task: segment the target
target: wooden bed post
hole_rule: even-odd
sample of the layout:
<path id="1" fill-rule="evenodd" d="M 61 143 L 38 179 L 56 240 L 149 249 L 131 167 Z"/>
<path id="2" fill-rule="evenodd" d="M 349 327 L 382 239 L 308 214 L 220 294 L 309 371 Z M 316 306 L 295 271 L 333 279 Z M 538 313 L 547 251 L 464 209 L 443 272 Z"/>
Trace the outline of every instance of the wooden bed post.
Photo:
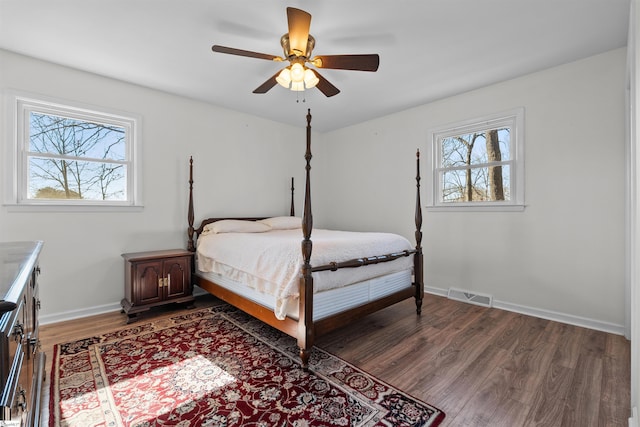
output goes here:
<path id="1" fill-rule="evenodd" d="M 303 234 L 304 238 L 301 245 L 303 259 L 302 274 L 299 292 L 298 344 L 303 368 L 307 370 L 312 346 L 313 346 L 315 333 L 313 323 L 313 284 L 312 269 L 310 261 L 312 249 L 312 242 L 310 238 L 313 225 L 312 211 L 311 206 L 310 173 L 311 168 L 310 163 L 312 157 L 311 150 L 311 115 L 309 109 L 307 114 L 306 151 L 305 155 L 306 163 L 306 179 L 304 205 L 302 224 Z"/>
<path id="2" fill-rule="evenodd" d="M 421 245 L 422 237 L 422 233 L 421 229 L 422 225 L 422 214 L 420 194 L 420 153 L 418 149 L 416 153 L 416 165 L 417 169 L 416 180 L 416 194 L 415 221 L 416 229 L 415 234 L 416 244 L 414 258 L 415 301 L 417 314 L 421 314 L 421 309 L 423 300 L 424 292 L 423 261 L 423 254 Z"/>
<path id="3" fill-rule="evenodd" d="M 194 217 L 193 194 L 193 159 L 191 155 L 189 162 L 189 192 L 188 215 L 188 239 L 187 250 L 194 252 L 195 248 L 193 236 L 194 234 Z"/>

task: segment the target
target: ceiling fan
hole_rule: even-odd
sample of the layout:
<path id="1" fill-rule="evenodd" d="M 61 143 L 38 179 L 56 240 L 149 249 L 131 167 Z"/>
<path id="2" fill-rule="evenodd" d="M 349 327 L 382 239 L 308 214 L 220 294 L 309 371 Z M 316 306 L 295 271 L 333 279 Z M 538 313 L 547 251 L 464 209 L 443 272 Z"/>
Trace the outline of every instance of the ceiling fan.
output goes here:
<path id="1" fill-rule="evenodd" d="M 318 68 L 377 72 L 379 64 L 379 54 L 323 55 L 311 57 L 315 42 L 314 37 L 309 34 L 311 15 L 303 10 L 287 7 L 288 32 L 282 36 L 280 42 L 284 53 L 283 57 L 217 45 L 211 46 L 214 52 L 282 62 L 289 61 L 290 65 L 279 71 L 252 92 L 259 94 L 265 93 L 278 84 L 295 91 L 302 91 L 316 86 L 325 96 L 330 97 L 337 94 L 341 91 L 315 70 L 307 67 L 306 63 Z"/>

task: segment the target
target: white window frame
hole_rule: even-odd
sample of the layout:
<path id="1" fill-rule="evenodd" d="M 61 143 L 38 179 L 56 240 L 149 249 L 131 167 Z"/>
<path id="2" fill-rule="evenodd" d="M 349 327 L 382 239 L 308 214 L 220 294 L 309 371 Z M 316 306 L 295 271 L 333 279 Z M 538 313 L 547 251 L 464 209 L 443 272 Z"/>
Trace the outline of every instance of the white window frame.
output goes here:
<path id="1" fill-rule="evenodd" d="M 4 94 L 5 103 L 4 124 L 5 133 L 4 138 L 5 155 L 2 163 L 4 167 L 4 204 L 9 210 L 30 211 L 99 211 L 138 210 L 142 208 L 141 127 L 141 117 L 135 114 L 122 112 L 100 107 L 91 106 L 71 101 L 57 99 L 8 90 Z M 32 111 L 76 119 L 116 125 L 125 129 L 127 157 L 126 161 L 127 175 L 127 200 L 119 201 L 105 201 L 69 199 L 43 200 L 27 198 L 29 131 L 29 118 Z"/>
<path id="2" fill-rule="evenodd" d="M 432 129 L 429 133 L 430 149 L 426 150 L 429 157 L 427 163 L 431 168 L 431 185 L 426 186 L 427 210 L 458 211 L 519 211 L 525 208 L 524 189 L 524 107 L 519 107 L 514 109 L 503 112 L 463 121 Z M 502 163 L 510 165 L 510 200 L 500 201 L 442 202 L 441 171 L 446 169 L 441 166 L 442 155 L 441 151 L 442 147 L 441 140 L 451 136 L 484 131 L 502 127 L 510 127 L 510 145 L 511 159 Z"/>

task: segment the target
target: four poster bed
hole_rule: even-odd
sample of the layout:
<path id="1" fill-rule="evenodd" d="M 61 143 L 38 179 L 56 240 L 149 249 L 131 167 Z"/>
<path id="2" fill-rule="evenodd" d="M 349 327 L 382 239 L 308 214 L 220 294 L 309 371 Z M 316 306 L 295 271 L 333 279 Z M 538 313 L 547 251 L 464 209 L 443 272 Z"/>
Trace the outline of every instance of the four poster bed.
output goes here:
<path id="1" fill-rule="evenodd" d="M 303 366 L 306 370 L 315 338 L 359 318 L 411 297 L 415 298 L 416 312 L 420 315 L 424 290 L 422 248 L 419 151 L 417 155 L 415 230 L 416 246 L 412 246 L 404 237 L 389 233 L 364 233 L 314 229 L 311 207 L 310 167 L 311 153 L 311 111 L 307 115 L 306 152 L 306 179 L 303 218 L 294 216 L 293 187 L 290 216 L 277 217 L 227 218 L 208 218 L 203 220 L 198 228 L 194 228 L 193 181 L 193 159 L 190 160 L 190 188 L 188 214 L 188 250 L 196 252 L 193 282 L 208 292 L 283 332 L 297 339 Z"/>

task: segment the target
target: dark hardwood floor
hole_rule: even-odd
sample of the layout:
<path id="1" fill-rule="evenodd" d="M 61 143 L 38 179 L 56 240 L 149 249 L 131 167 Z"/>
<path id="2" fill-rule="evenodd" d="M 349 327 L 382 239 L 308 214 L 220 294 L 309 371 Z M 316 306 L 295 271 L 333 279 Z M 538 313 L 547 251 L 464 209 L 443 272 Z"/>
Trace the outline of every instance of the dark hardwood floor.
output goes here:
<path id="1" fill-rule="evenodd" d="M 421 316 L 416 316 L 412 301 L 405 301 L 319 339 L 318 345 L 412 395 L 440 407 L 448 415 L 442 426 L 627 426 L 630 413 L 630 343 L 623 337 L 496 309 L 489 309 L 427 294 Z"/>
<path id="2" fill-rule="evenodd" d="M 585 427 L 596 426 L 627 426 L 630 413 L 630 343 L 623 337 L 496 309 L 491 309 L 463 303 L 432 295 L 425 295 L 422 316 L 416 316 L 413 300 L 405 301 L 362 319 L 317 340 L 318 346 L 352 363 L 394 386 L 443 410 L 447 415 L 441 426 L 459 427 L 498 426 L 512 427 L 539 426 Z M 47 376 L 50 371 L 53 345 L 127 326 L 125 315 L 115 312 L 89 318 L 41 326 L 41 341 L 47 357 Z M 196 299 L 196 307 L 206 307 L 218 303 L 214 297 L 202 296 Z M 172 315 L 182 310 L 157 309 L 150 312 L 146 318 Z M 44 407 L 48 408 L 49 382 L 47 378 Z"/>

